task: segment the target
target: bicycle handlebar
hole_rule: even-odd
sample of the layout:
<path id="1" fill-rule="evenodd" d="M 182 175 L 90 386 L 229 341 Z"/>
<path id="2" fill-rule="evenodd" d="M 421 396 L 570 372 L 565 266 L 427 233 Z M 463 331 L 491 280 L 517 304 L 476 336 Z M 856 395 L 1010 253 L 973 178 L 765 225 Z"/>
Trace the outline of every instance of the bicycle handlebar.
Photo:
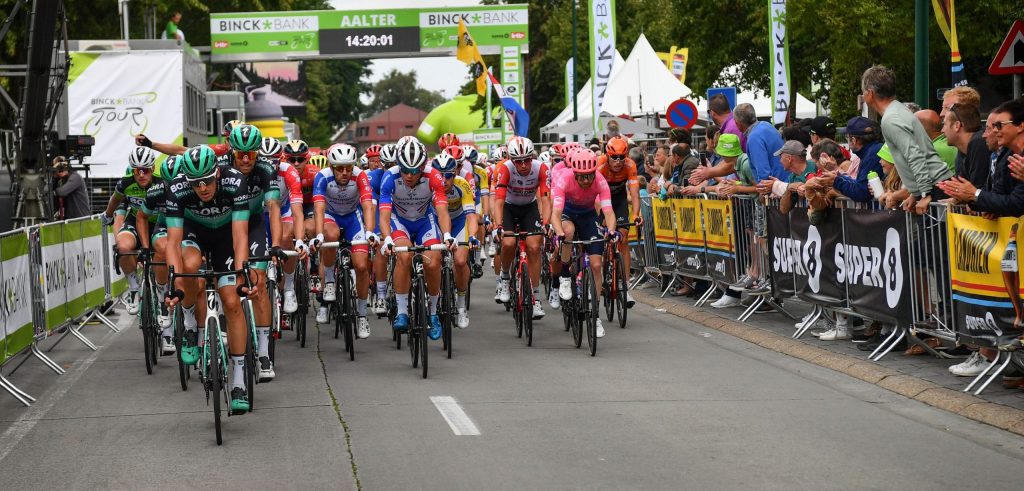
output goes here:
<path id="1" fill-rule="evenodd" d="M 323 249 L 337 249 L 342 247 L 341 241 L 334 241 L 330 242 L 324 242 L 318 246 Z M 363 240 L 357 240 L 355 241 L 351 241 L 347 243 L 349 247 L 350 246 L 369 245 L 369 241 Z"/>
<path id="2" fill-rule="evenodd" d="M 416 253 L 421 253 L 431 251 L 443 251 L 448 249 L 444 244 L 435 244 L 430 246 L 397 246 L 393 248 L 394 252 L 399 253 L 411 252 Z"/>

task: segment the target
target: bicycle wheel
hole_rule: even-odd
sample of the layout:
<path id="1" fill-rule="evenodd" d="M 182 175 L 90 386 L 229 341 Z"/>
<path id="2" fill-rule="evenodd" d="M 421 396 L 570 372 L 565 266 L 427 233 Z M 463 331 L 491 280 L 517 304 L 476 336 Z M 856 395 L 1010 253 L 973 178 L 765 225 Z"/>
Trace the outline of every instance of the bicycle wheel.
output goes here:
<path id="1" fill-rule="evenodd" d="M 580 310 L 580 300 L 575 291 L 573 297 L 569 302 L 570 306 L 570 315 L 571 321 L 570 323 L 574 344 L 576 348 L 580 348 L 582 341 L 582 314 Z"/>
<path id="2" fill-rule="evenodd" d="M 457 314 L 457 310 L 455 306 L 454 291 L 454 280 L 452 271 L 447 265 L 442 267 L 442 276 L 440 306 L 440 316 L 442 324 L 442 342 L 448 358 L 450 359 L 452 354 L 452 339 L 454 324 L 454 320 Z"/>
<path id="3" fill-rule="evenodd" d="M 617 258 L 613 284 L 616 290 L 615 299 L 616 310 L 618 318 L 619 328 L 625 328 L 626 326 L 628 308 L 627 307 L 628 278 L 624 263 L 616 252 Z"/>
<path id="4" fill-rule="evenodd" d="M 280 332 L 281 316 L 282 309 L 280 296 L 277 287 L 277 282 L 274 280 L 268 280 L 269 301 L 271 306 L 271 331 L 268 340 L 268 356 L 272 363 L 275 361 L 275 357 L 276 339 Z"/>
<path id="5" fill-rule="evenodd" d="M 521 302 L 522 293 L 520 285 L 521 277 L 521 273 L 514 270 L 510 280 L 510 301 L 506 304 L 511 306 L 511 311 L 515 322 L 516 338 L 523 338 L 524 322 L 524 314 Z"/>
<path id="6" fill-rule="evenodd" d="M 618 293 L 615 283 L 615 275 L 614 267 L 607 260 L 602 263 L 603 288 L 601 296 L 608 322 L 613 322 L 616 312 L 615 300 Z"/>
<path id="7" fill-rule="evenodd" d="M 522 329 L 526 337 L 528 346 L 532 346 L 532 335 L 533 305 L 534 301 L 531 280 L 528 271 L 523 270 L 518 274 L 520 275 L 519 288 L 520 292 L 519 296 L 520 316 L 522 320 Z"/>
<path id="8" fill-rule="evenodd" d="M 408 338 L 407 342 L 410 353 L 413 368 L 418 368 L 419 364 L 419 344 L 423 342 L 422 336 L 423 324 L 421 321 L 421 313 L 424 309 L 424 299 L 420 296 L 425 294 L 422 278 L 414 278 L 410 294 L 410 310 L 413 314 L 410 320 L 410 325 L 408 329 Z"/>
<path id="9" fill-rule="evenodd" d="M 346 270 L 340 282 L 343 286 L 342 305 L 342 311 L 337 313 L 342 319 L 342 325 L 344 332 L 344 341 L 347 353 L 349 353 L 350 361 L 354 361 L 355 343 L 355 337 L 354 332 L 357 314 L 355 304 L 355 296 L 349 275 Z"/>
<path id="10" fill-rule="evenodd" d="M 183 311 L 179 304 L 172 313 L 172 324 L 174 327 L 174 343 L 176 350 L 175 358 L 176 358 L 179 371 L 179 377 L 182 390 L 188 391 L 189 367 L 183 361 L 181 357 L 183 342 L 184 330 Z"/>
<path id="11" fill-rule="evenodd" d="M 547 252 L 542 247 L 541 254 L 541 272 L 540 281 L 542 284 L 545 300 L 549 298 L 552 290 L 551 286 L 550 263 Z"/>
<path id="12" fill-rule="evenodd" d="M 152 313 L 151 297 L 148 285 L 143 285 L 141 314 L 140 324 L 144 342 L 144 355 L 147 374 L 152 374 L 155 363 L 154 351 L 155 349 L 153 331 L 155 330 L 154 319 Z"/>
<path id="13" fill-rule="evenodd" d="M 588 270 L 584 272 L 582 288 L 581 307 L 582 317 L 581 321 L 585 323 L 589 348 L 591 356 L 595 356 L 597 346 L 596 325 L 600 312 L 600 307 L 592 271 Z"/>
<path id="14" fill-rule="evenodd" d="M 257 345 L 258 339 L 255 333 L 255 319 L 251 300 L 246 299 L 242 301 L 243 313 L 246 323 L 247 330 L 246 349 L 244 357 L 244 381 L 249 403 L 250 412 L 254 409 L 254 388 L 258 380 L 257 374 L 258 370 L 256 362 L 258 349 Z"/>
<path id="15" fill-rule="evenodd" d="M 223 444 L 222 433 L 221 398 L 224 383 L 225 369 L 223 362 L 223 354 L 221 348 L 219 332 L 219 327 L 215 319 L 211 318 L 207 323 L 206 330 L 207 338 L 206 342 L 211 351 L 209 360 L 207 360 L 210 386 L 210 390 L 213 396 L 213 405 L 216 440 L 218 445 Z M 225 398 L 225 402 L 229 400 Z"/>
<path id="16" fill-rule="evenodd" d="M 428 373 L 428 343 L 429 339 L 427 334 L 429 327 L 427 303 L 427 294 L 425 286 L 425 280 L 420 277 L 418 288 L 419 307 L 417 317 L 415 322 L 418 327 L 420 365 L 422 369 L 422 377 L 426 380 Z"/>

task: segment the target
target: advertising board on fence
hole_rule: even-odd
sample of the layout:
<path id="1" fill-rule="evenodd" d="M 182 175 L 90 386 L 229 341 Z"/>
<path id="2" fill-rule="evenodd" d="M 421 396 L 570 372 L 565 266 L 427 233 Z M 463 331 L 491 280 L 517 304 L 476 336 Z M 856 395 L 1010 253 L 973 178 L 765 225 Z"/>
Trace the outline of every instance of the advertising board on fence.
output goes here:
<path id="1" fill-rule="evenodd" d="M 23 229 L 9 233 L 0 239 L 0 274 L 2 278 L 0 285 L 0 301 L 2 305 L 0 312 L 3 321 L 0 332 L 0 363 L 29 346 L 32 341 L 34 333 L 32 324 L 33 318 L 31 291 L 29 245 L 28 238 Z"/>
<path id="2" fill-rule="evenodd" d="M 846 209 L 844 213 L 846 232 L 842 246 L 836 247 L 831 258 L 837 269 L 834 279 L 837 283 L 845 283 L 851 309 L 871 319 L 894 324 L 906 324 L 912 318 L 911 289 L 908 242 L 907 215 L 901 211 L 880 211 L 860 209 Z"/>
<path id="3" fill-rule="evenodd" d="M 66 290 L 67 284 L 66 263 L 64 259 L 63 228 L 63 223 L 53 223 L 44 225 L 39 228 L 39 234 L 41 269 L 41 282 L 44 295 L 44 310 L 45 330 L 50 331 L 64 324 L 68 319 Z"/>
<path id="4" fill-rule="evenodd" d="M 675 260 L 676 237 L 675 237 L 673 213 L 673 206 L 669 201 L 658 198 L 652 198 L 652 209 L 654 225 L 655 237 L 658 253 L 658 265 L 672 265 Z"/>
<path id="5" fill-rule="evenodd" d="M 66 278 L 67 311 L 69 319 L 78 319 L 85 311 L 85 295 L 84 254 L 82 239 L 82 226 L 83 222 L 79 220 L 65 223 L 63 227 L 64 258 Z"/>
<path id="6" fill-rule="evenodd" d="M 732 283 L 736 281 L 736 259 L 735 242 L 733 231 L 732 201 L 728 200 L 719 200 L 709 199 L 702 202 L 703 220 L 706 245 L 706 258 L 708 274 L 711 278 L 721 281 Z"/>
<path id="7" fill-rule="evenodd" d="M 103 254 L 107 253 L 103 245 L 103 229 L 101 220 L 95 218 L 82 222 L 82 246 L 83 250 L 82 271 L 84 276 L 85 296 L 85 309 L 88 310 L 104 303 L 105 297 L 105 284 Z"/>
<path id="8" fill-rule="evenodd" d="M 795 295 L 795 279 L 794 275 L 795 263 L 791 248 L 789 214 L 781 211 L 778 206 L 766 206 L 767 235 L 770 264 L 772 270 L 771 281 L 774 296 L 780 298 Z"/>
<path id="9" fill-rule="evenodd" d="M 795 276 L 795 285 L 798 296 L 807 301 L 826 306 L 841 307 L 845 306 L 846 291 L 844 285 L 836 281 L 838 270 L 833 260 L 835 249 L 842 241 L 842 223 L 839 210 L 835 209 L 830 210 L 828 217 L 817 226 L 809 224 L 806 208 L 794 208 L 790 213 L 790 233 L 787 247 L 782 247 L 784 254 L 788 251 Z"/>
<path id="10" fill-rule="evenodd" d="M 677 244 L 676 257 L 677 255 L 679 269 L 686 274 L 697 276 L 705 276 L 707 272 L 706 250 L 701 211 L 701 200 L 688 198 L 674 200 L 677 224 L 676 228 Z"/>
<path id="11" fill-rule="evenodd" d="M 1021 298 L 1020 259 L 1017 254 L 1017 236 L 1019 224 L 1018 218 L 1006 218 L 991 220 L 980 217 L 951 213 L 947 215 L 947 223 L 953 305 L 957 333 L 961 339 L 984 346 L 998 346 L 1022 335 L 1021 327 L 1024 322 L 1024 309 Z"/>

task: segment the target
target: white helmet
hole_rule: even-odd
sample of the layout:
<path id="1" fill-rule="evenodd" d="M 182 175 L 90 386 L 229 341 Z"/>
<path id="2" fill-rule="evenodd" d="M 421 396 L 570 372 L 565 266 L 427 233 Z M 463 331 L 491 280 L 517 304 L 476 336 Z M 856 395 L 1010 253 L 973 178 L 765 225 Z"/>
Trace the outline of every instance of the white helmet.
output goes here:
<path id="1" fill-rule="evenodd" d="M 280 155 L 283 150 L 283 147 L 280 141 L 275 138 L 265 137 L 263 140 L 259 151 L 259 155 L 267 157 L 276 157 Z"/>
<path id="2" fill-rule="evenodd" d="M 547 151 L 545 151 L 540 153 L 538 158 L 542 163 L 549 164 L 551 163 L 550 153 Z"/>
<path id="3" fill-rule="evenodd" d="M 398 148 L 396 161 L 398 165 L 405 169 L 413 169 L 420 168 L 426 162 L 427 154 L 425 146 L 420 142 L 414 138 L 399 144 Z"/>
<path id="4" fill-rule="evenodd" d="M 411 141 L 418 141 L 417 137 L 410 135 L 409 135 L 401 137 L 397 142 L 396 145 L 397 147 L 401 147 L 405 144 Z"/>
<path id="5" fill-rule="evenodd" d="M 331 166 L 346 166 L 355 165 L 357 158 L 357 154 L 355 148 L 350 145 L 341 143 L 330 146 L 327 153 L 328 160 Z"/>
<path id="6" fill-rule="evenodd" d="M 397 155 L 397 149 L 396 145 L 392 144 L 386 144 L 381 147 L 380 153 L 380 161 L 386 164 L 391 164 L 395 163 Z"/>
<path id="7" fill-rule="evenodd" d="M 533 142 L 529 139 L 525 137 L 515 136 L 508 141 L 507 150 L 509 158 L 514 160 L 534 157 L 536 154 Z"/>
<path id="8" fill-rule="evenodd" d="M 368 168 L 369 163 L 368 158 L 366 154 L 364 154 L 360 156 L 359 161 L 359 166 L 364 169 Z"/>
<path id="9" fill-rule="evenodd" d="M 132 169 L 137 169 L 141 168 L 146 169 L 153 169 L 156 158 L 156 153 L 151 149 L 147 147 L 138 146 L 131 151 L 129 157 L 129 163 Z"/>
<path id="10" fill-rule="evenodd" d="M 478 157 L 476 164 L 483 166 L 487 165 L 489 161 L 489 157 L 487 153 L 481 152 L 479 152 Z"/>

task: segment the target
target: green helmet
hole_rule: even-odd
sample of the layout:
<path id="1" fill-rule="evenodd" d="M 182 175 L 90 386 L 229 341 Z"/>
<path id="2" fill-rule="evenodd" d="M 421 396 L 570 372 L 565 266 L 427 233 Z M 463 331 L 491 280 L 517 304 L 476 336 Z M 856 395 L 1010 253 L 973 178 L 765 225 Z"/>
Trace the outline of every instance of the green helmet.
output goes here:
<path id="1" fill-rule="evenodd" d="M 246 124 L 234 126 L 228 138 L 230 146 L 233 150 L 245 152 L 259 150 L 262 143 L 262 135 L 258 128 L 252 125 Z"/>
<path id="2" fill-rule="evenodd" d="M 216 167 L 216 154 L 208 145 L 198 145 L 188 149 L 183 158 L 179 159 L 178 171 L 185 174 L 189 178 L 198 178 L 207 176 L 213 173 Z"/>
<path id="3" fill-rule="evenodd" d="M 167 181 L 171 181 L 181 173 L 181 164 L 183 159 L 176 155 L 172 155 L 167 157 L 160 167 L 160 176 Z"/>

